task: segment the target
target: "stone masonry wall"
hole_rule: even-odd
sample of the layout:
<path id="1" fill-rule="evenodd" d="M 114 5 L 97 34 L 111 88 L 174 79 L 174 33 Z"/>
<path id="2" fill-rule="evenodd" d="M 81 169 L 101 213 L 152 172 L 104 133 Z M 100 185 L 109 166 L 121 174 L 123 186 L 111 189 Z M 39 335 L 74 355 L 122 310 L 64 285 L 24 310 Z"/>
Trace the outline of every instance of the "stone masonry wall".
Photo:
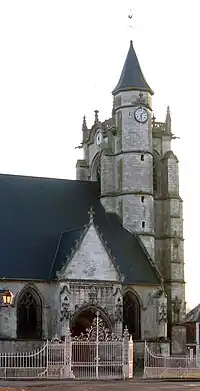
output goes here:
<path id="1" fill-rule="evenodd" d="M 0 285 L 0 289 L 8 289 L 12 292 L 14 297 L 13 304 L 9 307 L 2 307 L 0 314 L 0 338 L 17 338 L 17 305 L 18 299 L 20 295 L 27 286 L 33 287 L 33 288 L 39 296 L 41 300 L 42 304 L 42 338 L 45 339 L 54 336 L 56 332 L 57 327 L 58 311 L 58 303 L 57 299 L 58 283 L 39 283 L 29 284 L 26 282 L 7 282 Z"/>
<path id="2" fill-rule="evenodd" d="M 118 133 L 117 137 L 121 136 L 121 144 L 118 139 L 116 146 L 117 150 L 116 169 L 120 160 L 120 173 L 116 179 L 116 194 L 120 202 L 120 208 L 118 200 L 115 205 L 117 214 L 121 213 L 121 219 L 125 228 L 134 233 L 142 234 L 141 239 L 150 255 L 154 260 L 154 212 L 153 189 L 153 168 L 152 145 L 151 122 L 151 114 L 149 110 L 149 120 L 144 124 L 139 124 L 134 117 L 134 111 L 139 104 L 136 102 L 139 97 L 139 91 L 128 91 L 118 94 L 115 98 L 115 119 Z M 147 93 L 143 93 L 143 98 L 147 105 L 151 106 L 151 96 Z"/>

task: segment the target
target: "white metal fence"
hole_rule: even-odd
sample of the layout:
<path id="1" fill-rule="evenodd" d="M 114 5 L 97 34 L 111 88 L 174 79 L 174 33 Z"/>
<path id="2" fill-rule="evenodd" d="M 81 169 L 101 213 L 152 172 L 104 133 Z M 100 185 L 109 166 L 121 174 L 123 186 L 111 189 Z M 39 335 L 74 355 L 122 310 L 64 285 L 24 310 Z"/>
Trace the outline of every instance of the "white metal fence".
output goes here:
<path id="1" fill-rule="evenodd" d="M 171 378 L 200 378 L 200 369 L 197 357 L 192 354 L 188 354 L 188 356 L 183 357 L 168 356 L 158 355 L 152 352 L 146 342 L 145 346 L 144 359 L 144 377 L 147 378 L 166 378 L 164 379 Z"/>
<path id="2" fill-rule="evenodd" d="M 104 328 L 100 328 L 101 323 L 97 317 L 96 326 L 90 328 L 87 333 L 78 337 L 72 338 L 69 329 L 66 330 L 66 335 L 63 341 L 54 340 L 54 341 L 47 341 L 41 348 L 31 353 L 0 353 L 0 378 L 8 379 L 17 378 L 36 378 L 40 377 L 51 378 L 99 379 L 120 378 L 128 378 L 133 377 L 133 341 L 129 337 L 128 330 L 125 330 L 123 338 L 116 337 L 112 334 L 108 334 Z"/>
<path id="3" fill-rule="evenodd" d="M 104 378 L 124 378 L 124 345 L 123 341 L 118 340 L 100 341 L 98 343 L 90 341 L 72 341 L 72 349 L 71 366 L 73 375 L 76 379 L 89 378 L 97 378 L 95 379 Z"/>

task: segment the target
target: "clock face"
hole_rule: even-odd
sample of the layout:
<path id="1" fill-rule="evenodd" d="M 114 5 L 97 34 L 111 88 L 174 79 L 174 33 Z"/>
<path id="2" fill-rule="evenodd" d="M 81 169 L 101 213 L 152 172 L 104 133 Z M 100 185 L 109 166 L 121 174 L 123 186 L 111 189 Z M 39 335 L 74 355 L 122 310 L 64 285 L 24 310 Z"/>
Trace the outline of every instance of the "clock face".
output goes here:
<path id="1" fill-rule="evenodd" d="M 101 132 L 99 131 L 96 135 L 96 141 L 97 145 L 100 145 L 102 143 L 103 137 Z"/>
<path id="2" fill-rule="evenodd" d="M 134 115 L 134 116 L 136 120 L 137 121 L 141 123 L 145 123 L 148 119 L 148 113 L 146 109 L 142 107 L 139 107 L 135 110 Z"/>

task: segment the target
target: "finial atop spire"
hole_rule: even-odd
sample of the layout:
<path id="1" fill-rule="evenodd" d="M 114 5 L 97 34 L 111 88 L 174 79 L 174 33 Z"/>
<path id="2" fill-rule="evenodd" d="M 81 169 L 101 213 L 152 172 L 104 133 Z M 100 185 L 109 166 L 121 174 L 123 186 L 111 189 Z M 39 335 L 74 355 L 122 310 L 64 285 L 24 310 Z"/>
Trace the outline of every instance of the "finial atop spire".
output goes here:
<path id="1" fill-rule="evenodd" d="M 171 107 L 167 106 L 166 121 L 165 120 L 166 125 L 166 129 L 168 133 L 171 133 L 171 119 L 170 108 Z"/>
<path id="2" fill-rule="evenodd" d="M 94 111 L 95 115 L 95 124 L 99 123 L 99 120 L 98 115 L 99 111 L 97 110 Z"/>
<path id="3" fill-rule="evenodd" d="M 132 36 L 133 22 L 133 14 L 131 8 L 128 15 L 128 23 L 129 21 L 128 28 L 132 29 L 131 30 L 131 36 Z M 131 41 L 132 43 L 132 40 Z"/>
<path id="4" fill-rule="evenodd" d="M 83 131 L 87 131 L 88 130 L 86 120 L 85 114 L 83 117 L 82 129 Z"/>
<path id="5" fill-rule="evenodd" d="M 83 117 L 82 129 L 82 133 L 83 143 L 85 143 L 87 141 L 88 137 L 88 130 L 86 120 L 85 114 Z"/>
<path id="6" fill-rule="evenodd" d="M 88 212 L 89 218 L 89 222 L 90 224 L 93 223 L 94 219 L 95 212 L 94 211 L 92 206 L 91 206 L 89 211 Z"/>
<path id="7" fill-rule="evenodd" d="M 170 108 L 168 104 L 167 109 L 167 116 L 171 117 L 170 112 Z"/>

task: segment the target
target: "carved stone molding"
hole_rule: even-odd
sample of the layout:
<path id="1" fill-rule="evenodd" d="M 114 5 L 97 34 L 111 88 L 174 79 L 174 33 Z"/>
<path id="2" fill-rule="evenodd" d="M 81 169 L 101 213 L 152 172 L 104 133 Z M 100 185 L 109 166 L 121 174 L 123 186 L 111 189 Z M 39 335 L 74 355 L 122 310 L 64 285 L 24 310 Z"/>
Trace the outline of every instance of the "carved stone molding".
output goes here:
<path id="1" fill-rule="evenodd" d="M 162 302 L 160 306 L 159 307 L 159 316 L 158 321 L 159 323 L 166 322 L 167 322 L 167 303 Z"/>
<path id="2" fill-rule="evenodd" d="M 90 304 L 91 303 L 96 303 L 97 305 L 98 301 L 98 287 L 92 284 L 89 288 L 88 296 Z"/>
<path id="3" fill-rule="evenodd" d="M 178 296 L 176 296 L 172 303 L 173 309 L 173 323 L 178 324 L 180 321 L 180 316 L 181 306 L 182 302 L 181 299 L 178 298 Z"/>
<path id="4" fill-rule="evenodd" d="M 115 317 L 115 321 L 118 322 L 122 322 L 123 320 L 123 303 L 121 298 L 119 296 L 117 303 L 116 302 Z"/>
<path id="5" fill-rule="evenodd" d="M 69 299 L 65 296 L 61 304 L 61 313 L 60 320 L 62 323 L 64 319 L 67 320 L 71 319 L 70 318 L 70 306 Z"/>
<path id="6" fill-rule="evenodd" d="M 70 301 L 69 296 L 70 298 L 71 293 L 69 289 L 68 285 L 64 285 L 61 290 L 60 293 L 61 306 L 60 311 L 60 322 L 62 322 L 65 320 L 69 320 L 70 318 L 71 313 L 70 312 Z"/>

